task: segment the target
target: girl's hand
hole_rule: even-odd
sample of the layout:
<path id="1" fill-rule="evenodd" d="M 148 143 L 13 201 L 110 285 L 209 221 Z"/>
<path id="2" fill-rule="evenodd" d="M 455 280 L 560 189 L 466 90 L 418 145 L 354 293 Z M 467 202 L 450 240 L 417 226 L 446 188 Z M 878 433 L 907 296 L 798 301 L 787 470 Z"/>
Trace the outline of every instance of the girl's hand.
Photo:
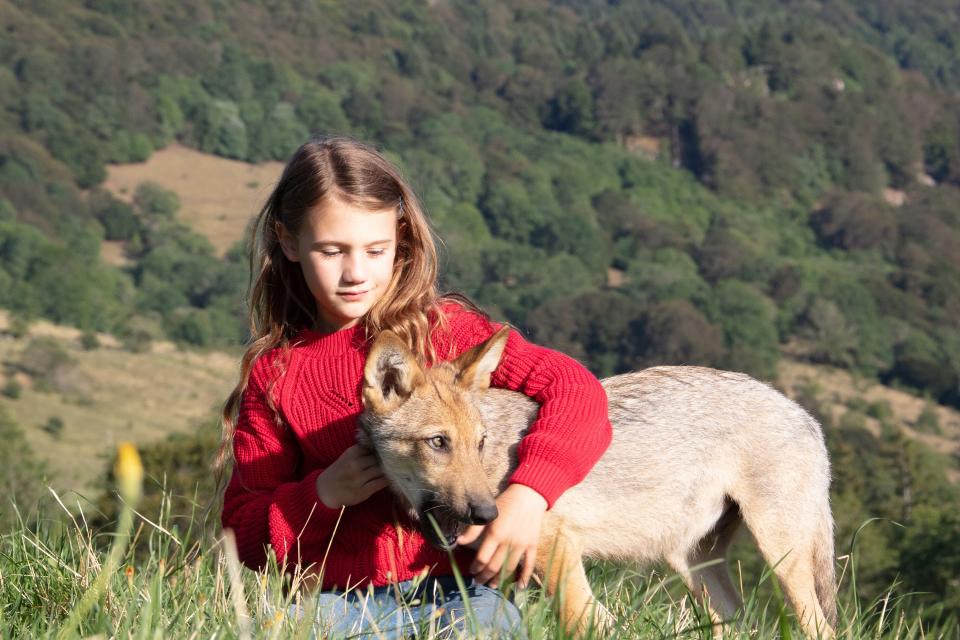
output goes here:
<path id="1" fill-rule="evenodd" d="M 358 445 L 354 445 L 345 450 L 343 454 L 319 475 L 316 482 L 316 492 L 321 502 L 330 509 L 338 509 L 343 506 L 352 506 L 364 501 L 378 491 L 388 486 L 388 482 L 381 470 L 373 454 Z"/>
<path id="2" fill-rule="evenodd" d="M 499 515 L 495 520 L 486 526 L 471 526 L 458 539 L 459 544 L 469 544 L 483 536 L 470 570 L 477 582 L 496 587 L 502 570 L 504 575 L 512 575 L 522 560 L 522 570 L 518 582 L 521 587 L 526 587 L 533 572 L 542 520 L 548 506 L 546 500 L 535 490 L 524 485 L 512 484 L 496 499 Z"/>

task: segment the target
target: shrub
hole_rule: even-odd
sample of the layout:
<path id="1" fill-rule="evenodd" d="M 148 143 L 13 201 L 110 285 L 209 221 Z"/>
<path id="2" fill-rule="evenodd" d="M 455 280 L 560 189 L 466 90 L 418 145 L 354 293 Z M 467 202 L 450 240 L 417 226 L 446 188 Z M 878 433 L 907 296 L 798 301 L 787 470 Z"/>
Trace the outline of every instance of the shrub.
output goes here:
<path id="1" fill-rule="evenodd" d="M 162 339 L 165 335 L 159 321 L 152 317 L 138 315 L 131 318 L 120 333 L 119 337 L 124 348 L 133 353 L 143 353 L 149 351 L 153 341 Z"/>
<path id="2" fill-rule="evenodd" d="M 175 193 L 164 188 L 157 184 L 150 182 L 143 182 L 137 187 L 134 198 L 134 202 L 138 209 L 149 219 L 168 219 L 173 218 L 180 206 L 179 198 Z"/>
<path id="3" fill-rule="evenodd" d="M 814 298 L 804 315 L 803 322 L 799 334 L 811 342 L 811 359 L 815 362 L 825 363 L 843 367 L 850 367 L 856 362 L 856 355 L 859 344 L 857 332 L 833 301 L 822 298 Z"/>
<path id="4" fill-rule="evenodd" d="M 81 336 L 80 343 L 81 341 L 81 346 L 84 350 L 89 351 L 94 350 L 100 347 L 100 341 L 97 332 L 93 331 L 85 331 Z"/>
<path id="5" fill-rule="evenodd" d="M 17 399 L 20 397 L 22 390 L 21 384 L 15 379 L 11 378 L 5 384 L 2 390 L 4 396 L 11 399 Z"/>
<path id="6" fill-rule="evenodd" d="M 918 417 L 914 426 L 917 430 L 925 433 L 940 434 L 942 433 L 937 413 L 935 404 L 928 400 L 925 404 L 923 409 Z"/>
<path id="7" fill-rule="evenodd" d="M 65 425 L 63 419 L 58 416 L 52 416 L 40 427 L 42 429 L 53 437 L 59 440 Z"/>
<path id="8" fill-rule="evenodd" d="M 216 517 L 200 520 L 200 515 L 211 516 L 206 510 L 216 498 L 215 474 L 210 471 L 220 443 L 220 424 L 218 418 L 212 417 L 199 424 L 190 433 L 175 433 L 161 440 L 145 445 L 139 450 L 145 471 L 144 495 L 138 509 L 145 514 L 161 514 L 169 507 L 169 521 L 175 529 L 185 533 L 189 527 L 191 535 L 188 541 L 193 541 L 204 533 L 211 535 L 220 527 Z M 118 505 L 113 492 L 116 485 L 113 475 L 113 461 L 105 469 L 103 486 L 106 490 L 98 503 L 99 513 L 97 524 L 103 524 L 116 519 Z M 203 531 L 194 529 L 199 524 Z M 191 517 L 196 511 L 198 517 Z"/>
<path id="9" fill-rule="evenodd" d="M 0 504 L 0 533 L 5 533 L 18 522 L 17 515 L 9 506 L 14 499 L 22 516 L 26 514 L 42 493 L 41 481 L 44 473 L 43 465 L 37 461 L 23 433 L 4 407 L 0 404 L 0 482 L 0 495 L 4 496 Z"/>
<path id="10" fill-rule="evenodd" d="M 28 319 L 20 315 L 15 315 L 10 319 L 7 331 L 8 334 L 17 339 L 21 339 L 25 337 L 29 334 L 29 330 L 30 324 Z"/>
<path id="11" fill-rule="evenodd" d="M 930 392 L 935 398 L 939 398 L 952 390 L 955 383 L 955 376 L 948 368 L 943 366 L 941 350 L 935 341 L 923 332 L 915 331 L 896 347 L 896 358 L 894 367 L 891 373 L 893 377 L 910 386 Z"/>
<path id="12" fill-rule="evenodd" d="M 867 415 L 880 421 L 889 420 L 893 415 L 893 410 L 888 400 L 879 400 L 871 403 L 867 406 L 866 411 Z"/>
<path id="13" fill-rule="evenodd" d="M 95 190 L 90 197 L 90 205 L 92 213 L 104 227 L 104 239 L 109 240 L 129 240 L 139 231 L 140 223 L 134 208 L 130 205 L 113 197 L 109 192 L 102 190 Z"/>
<path id="14" fill-rule="evenodd" d="M 35 388 L 42 391 L 54 391 L 65 392 L 70 390 L 70 374 L 75 365 L 75 361 L 58 341 L 49 337 L 38 337 L 32 339 L 20 354 L 18 368 L 33 379 Z"/>

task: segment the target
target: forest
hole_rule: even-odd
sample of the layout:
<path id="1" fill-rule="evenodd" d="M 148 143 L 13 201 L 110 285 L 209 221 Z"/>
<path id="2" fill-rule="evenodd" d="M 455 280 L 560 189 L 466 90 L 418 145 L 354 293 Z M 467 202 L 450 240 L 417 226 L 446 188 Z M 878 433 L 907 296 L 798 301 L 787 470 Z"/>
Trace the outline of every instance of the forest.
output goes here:
<path id="1" fill-rule="evenodd" d="M 400 165 L 422 199 L 443 244 L 443 289 L 461 291 L 535 340 L 580 358 L 600 377 L 662 363 L 699 364 L 744 371 L 770 381 L 784 355 L 835 366 L 960 409 L 960 9 L 955 2 L 897 0 L 624 2 L 523 0 L 515 2 L 218 2 L 0 0 L 0 305 L 23 323 L 40 318 L 121 337 L 130 350 L 166 338 L 192 349 L 237 349 L 248 338 L 244 304 L 249 269 L 243 242 L 222 257 L 178 216 L 177 195 L 147 182 L 125 203 L 102 188 L 107 164 L 142 161 L 172 142 L 243 161 L 283 160 L 312 134 L 343 133 L 374 143 Z M 901 434 L 882 405 L 854 406 L 840 422 L 821 412 L 833 458 L 838 548 L 845 548 L 870 517 L 909 526 L 869 525 L 860 536 L 862 594 L 872 598 L 893 584 L 931 606 L 931 617 L 960 610 L 960 490 L 944 478 L 960 464 Z M 0 412 L 0 461 L 25 460 L 15 426 Z M 128 267 L 111 266 L 99 258 L 103 241 L 123 241 Z M 175 439 L 157 446 L 168 462 L 177 446 L 198 446 Z M 33 461 L 22 463 L 16 483 L 37 473 Z M 862 428 L 867 416 L 884 425 L 879 437 Z M 817 413 L 819 392 L 812 388 L 804 406 Z"/>

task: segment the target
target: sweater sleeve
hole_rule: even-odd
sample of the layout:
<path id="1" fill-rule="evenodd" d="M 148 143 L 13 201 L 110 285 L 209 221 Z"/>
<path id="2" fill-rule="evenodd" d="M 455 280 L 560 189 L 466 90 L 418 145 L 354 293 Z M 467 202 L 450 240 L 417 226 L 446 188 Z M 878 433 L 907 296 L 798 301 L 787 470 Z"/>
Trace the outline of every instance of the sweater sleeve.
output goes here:
<path id="1" fill-rule="evenodd" d="M 302 557 L 300 550 L 323 548 L 323 542 L 328 538 L 340 511 L 327 508 L 317 497 L 316 481 L 322 469 L 313 470 L 301 478 L 301 457 L 299 445 L 292 431 L 276 418 L 268 400 L 270 374 L 273 369 L 266 355 L 255 361 L 248 385 L 242 396 L 233 441 L 234 465 L 224 498 L 222 526 L 234 530 L 240 560 L 251 569 L 261 569 L 267 562 L 267 544 L 273 548 L 281 567 L 299 562 L 306 564 L 317 559 Z"/>
<path id="2" fill-rule="evenodd" d="M 581 481 L 600 458 L 610 443 L 612 434 L 605 391 L 597 379 L 581 364 L 569 356 L 528 342 L 515 330 L 511 330 L 500 364 L 491 377 L 492 386 L 518 391 L 537 401 L 541 406 L 538 416 L 518 447 L 518 465 L 509 482 L 531 487 L 543 496 L 551 508 L 563 492 Z M 448 314 L 450 343 L 448 351 L 454 357 L 492 336 L 501 327 L 470 311 L 460 310 Z"/>

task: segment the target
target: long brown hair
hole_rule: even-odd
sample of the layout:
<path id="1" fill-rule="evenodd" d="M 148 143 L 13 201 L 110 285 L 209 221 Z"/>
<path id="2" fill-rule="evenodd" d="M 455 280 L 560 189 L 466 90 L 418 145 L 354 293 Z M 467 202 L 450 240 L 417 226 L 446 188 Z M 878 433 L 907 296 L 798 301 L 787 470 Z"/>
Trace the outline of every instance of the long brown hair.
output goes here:
<path id="1" fill-rule="evenodd" d="M 314 138 L 298 148 L 288 162 L 276 186 L 263 207 L 252 229 L 249 246 L 250 279 L 249 296 L 250 343 L 242 359 L 238 383 L 226 401 L 222 413 L 223 431 L 221 445 L 215 464 L 220 489 L 223 470 L 232 455 L 232 440 L 241 397 L 248 384 L 252 366 L 260 356 L 274 349 L 289 350 L 291 341 L 301 329 L 317 327 L 317 308 L 298 264 L 287 259 L 280 246 L 279 224 L 296 237 L 308 214 L 330 197 L 373 211 L 394 208 L 397 212 L 397 246 L 392 278 L 384 294 L 360 321 L 369 339 L 387 328 L 398 334 L 423 362 L 432 362 L 436 357 L 430 339 L 431 326 L 443 322 L 437 288 L 437 252 L 432 233 L 419 201 L 396 167 L 373 148 L 349 137 Z M 453 296 L 468 306 L 476 308 L 460 296 Z"/>

